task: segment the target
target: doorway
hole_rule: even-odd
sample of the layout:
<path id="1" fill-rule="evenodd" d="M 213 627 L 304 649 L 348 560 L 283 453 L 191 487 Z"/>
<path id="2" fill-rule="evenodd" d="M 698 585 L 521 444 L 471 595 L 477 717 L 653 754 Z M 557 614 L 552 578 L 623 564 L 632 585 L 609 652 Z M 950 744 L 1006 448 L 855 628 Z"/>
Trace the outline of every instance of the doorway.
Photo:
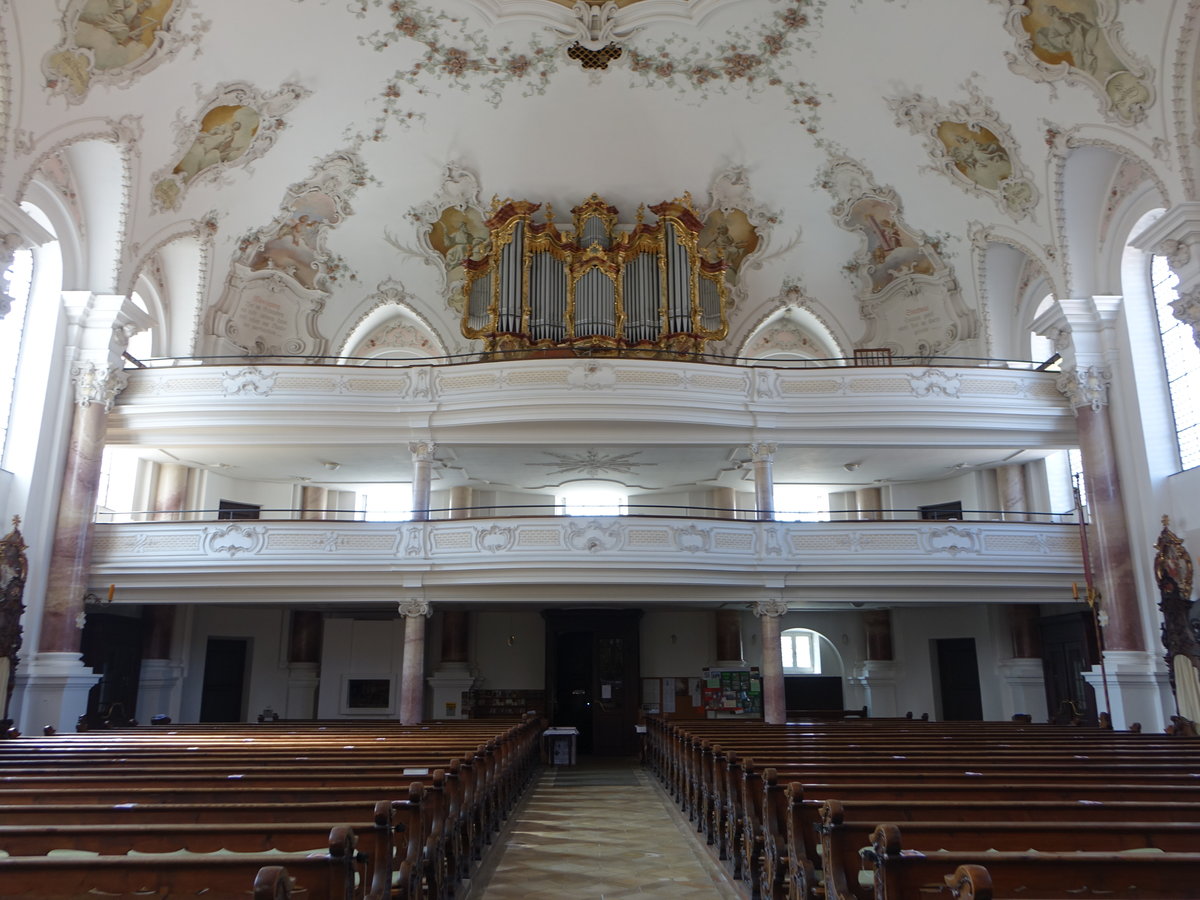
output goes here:
<path id="1" fill-rule="evenodd" d="M 1092 615 L 1089 611 L 1044 617 L 1039 621 L 1047 705 L 1051 721 L 1057 724 L 1081 724 L 1095 726 L 1098 721 L 1096 696 L 1093 687 L 1083 678 L 1083 672 L 1099 664 L 1099 653 Z"/>
<path id="2" fill-rule="evenodd" d="M 546 687 L 551 725 L 578 728 L 577 749 L 579 753 L 603 756 L 631 756 L 637 751 L 635 730 L 640 702 L 640 651 L 639 636 L 640 610 L 546 610 Z"/>
<path id="3" fill-rule="evenodd" d="M 199 721 L 217 723 L 242 722 L 246 720 L 244 703 L 245 672 L 248 655 L 248 639 L 208 638 L 206 651 Z"/>
<path id="4" fill-rule="evenodd" d="M 982 703 L 976 648 L 974 637 L 953 639 L 938 639 L 934 641 L 941 710 L 940 719 L 944 721 L 979 721 L 983 720 Z"/>
<path id="5" fill-rule="evenodd" d="M 91 688 L 88 695 L 86 722 L 91 729 L 127 725 L 132 721 L 136 710 L 142 656 L 143 624 L 141 619 L 124 615 L 88 611 L 81 639 L 81 655 L 83 664 L 101 676 L 100 681 Z"/>

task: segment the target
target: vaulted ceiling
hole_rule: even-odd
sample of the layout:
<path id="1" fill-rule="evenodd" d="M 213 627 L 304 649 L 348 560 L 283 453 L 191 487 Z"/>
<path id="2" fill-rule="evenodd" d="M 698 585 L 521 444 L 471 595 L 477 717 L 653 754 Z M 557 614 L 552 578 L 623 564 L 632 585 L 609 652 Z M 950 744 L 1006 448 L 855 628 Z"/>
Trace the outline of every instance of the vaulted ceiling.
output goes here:
<path id="1" fill-rule="evenodd" d="M 807 341 L 808 356 L 843 355 L 863 345 L 947 356 L 1027 358 L 1029 321 L 1041 296 L 1122 292 L 1111 250 L 1140 212 L 1191 196 L 1195 145 L 1193 66 L 1197 4 L 1176 0 L 632 0 L 609 4 L 541 0 L 72 0 L 63 7 L 38 0 L 7 0 L 5 13 L 4 195 L 34 201 L 65 233 L 67 287 L 121 293 L 137 288 L 162 324 L 154 355 L 368 352 L 382 341 L 400 355 L 469 353 L 447 287 L 452 286 L 436 227 L 448 208 L 488 211 L 493 195 L 551 204 L 558 219 L 595 191 L 632 222 L 639 206 L 689 194 L 701 214 L 740 209 L 754 226 L 757 245 L 741 266 L 729 337 L 717 352 L 786 352 Z"/>

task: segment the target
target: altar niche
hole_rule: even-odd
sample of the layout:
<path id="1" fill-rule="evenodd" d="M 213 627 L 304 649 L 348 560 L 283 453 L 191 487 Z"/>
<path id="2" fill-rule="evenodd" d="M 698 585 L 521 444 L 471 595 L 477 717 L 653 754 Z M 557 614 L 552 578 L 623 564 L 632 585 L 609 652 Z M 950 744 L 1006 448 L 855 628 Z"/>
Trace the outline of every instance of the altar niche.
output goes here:
<path id="1" fill-rule="evenodd" d="M 542 223 L 533 221 L 542 204 L 510 200 L 497 203 L 487 221 L 487 250 L 464 259 L 465 275 L 462 285 L 463 335 L 484 341 L 485 358 L 498 359 L 580 353 L 591 355 L 618 352 L 654 358 L 691 359 L 702 353 L 707 342 L 724 338 L 728 329 L 727 254 L 701 246 L 702 223 L 688 196 L 649 207 L 658 221 L 647 225 L 643 205 L 632 227 L 617 226 L 618 211 L 595 194 L 572 210 L 573 226 L 557 226 L 548 206 Z"/>

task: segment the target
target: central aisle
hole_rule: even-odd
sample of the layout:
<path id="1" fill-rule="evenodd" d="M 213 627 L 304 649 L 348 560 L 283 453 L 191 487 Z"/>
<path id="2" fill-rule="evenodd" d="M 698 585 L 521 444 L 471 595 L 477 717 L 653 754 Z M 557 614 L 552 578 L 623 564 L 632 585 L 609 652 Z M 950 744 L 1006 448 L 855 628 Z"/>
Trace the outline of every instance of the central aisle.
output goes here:
<path id="1" fill-rule="evenodd" d="M 516 812 L 471 887 L 470 900 L 561 900 L 566 897 L 596 900 L 664 900 L 678 897 L 700 900 L 738 900 L 739 893 L 653 779 L 633 760 L 581 760 L 578 766 L 545 768 Z"/>

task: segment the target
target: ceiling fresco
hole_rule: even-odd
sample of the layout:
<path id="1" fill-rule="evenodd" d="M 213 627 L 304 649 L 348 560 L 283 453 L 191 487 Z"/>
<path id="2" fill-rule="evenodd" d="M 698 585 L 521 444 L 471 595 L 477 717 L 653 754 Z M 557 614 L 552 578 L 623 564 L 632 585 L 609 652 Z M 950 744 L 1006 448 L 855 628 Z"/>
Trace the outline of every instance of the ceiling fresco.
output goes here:
<path id="1" fill-rule="evenodd" d="M 1003 264 L 1013 285 L 1079 286 L 1088 259 L 1147 185 L 1167 201 L 1185 194 L 1196 164 L 1196 3 L 1191 0 L 695 0 L 256 0 L 248 4 L 163 0 L 66 0 L 61 4 L 0 0 L 12 89 L 3 180 L 14 198 L 40 184 L 84 237 L 85 271 L 116 271 L 115 285 L 159 280 L 166 311 L 164 353 L 439 354 L 470 353 L 455 300 L 466 262 L 487 250 L 486 221 L 493 197 L 525 197 L 563 211 L 594 192 L 629 215 L 648 199 L 692 195 L 704 226 L 700 242 L 709 261 L 724 260 L 733 312 L 720 352 L 817 356 L 883 346 L 900 355 L 1020 357 L 1029 350 L 1015 319 L 1024 300 L 988 292 Z M 1066 209 L 1075 196 L 1097 197 L 1093 231 L 1081 234 Z M 613 49 L 604 68 L 586 66 L 572 48 Z M 108 223 L 95 219 L 97 179 L 117 210 Z"/>

